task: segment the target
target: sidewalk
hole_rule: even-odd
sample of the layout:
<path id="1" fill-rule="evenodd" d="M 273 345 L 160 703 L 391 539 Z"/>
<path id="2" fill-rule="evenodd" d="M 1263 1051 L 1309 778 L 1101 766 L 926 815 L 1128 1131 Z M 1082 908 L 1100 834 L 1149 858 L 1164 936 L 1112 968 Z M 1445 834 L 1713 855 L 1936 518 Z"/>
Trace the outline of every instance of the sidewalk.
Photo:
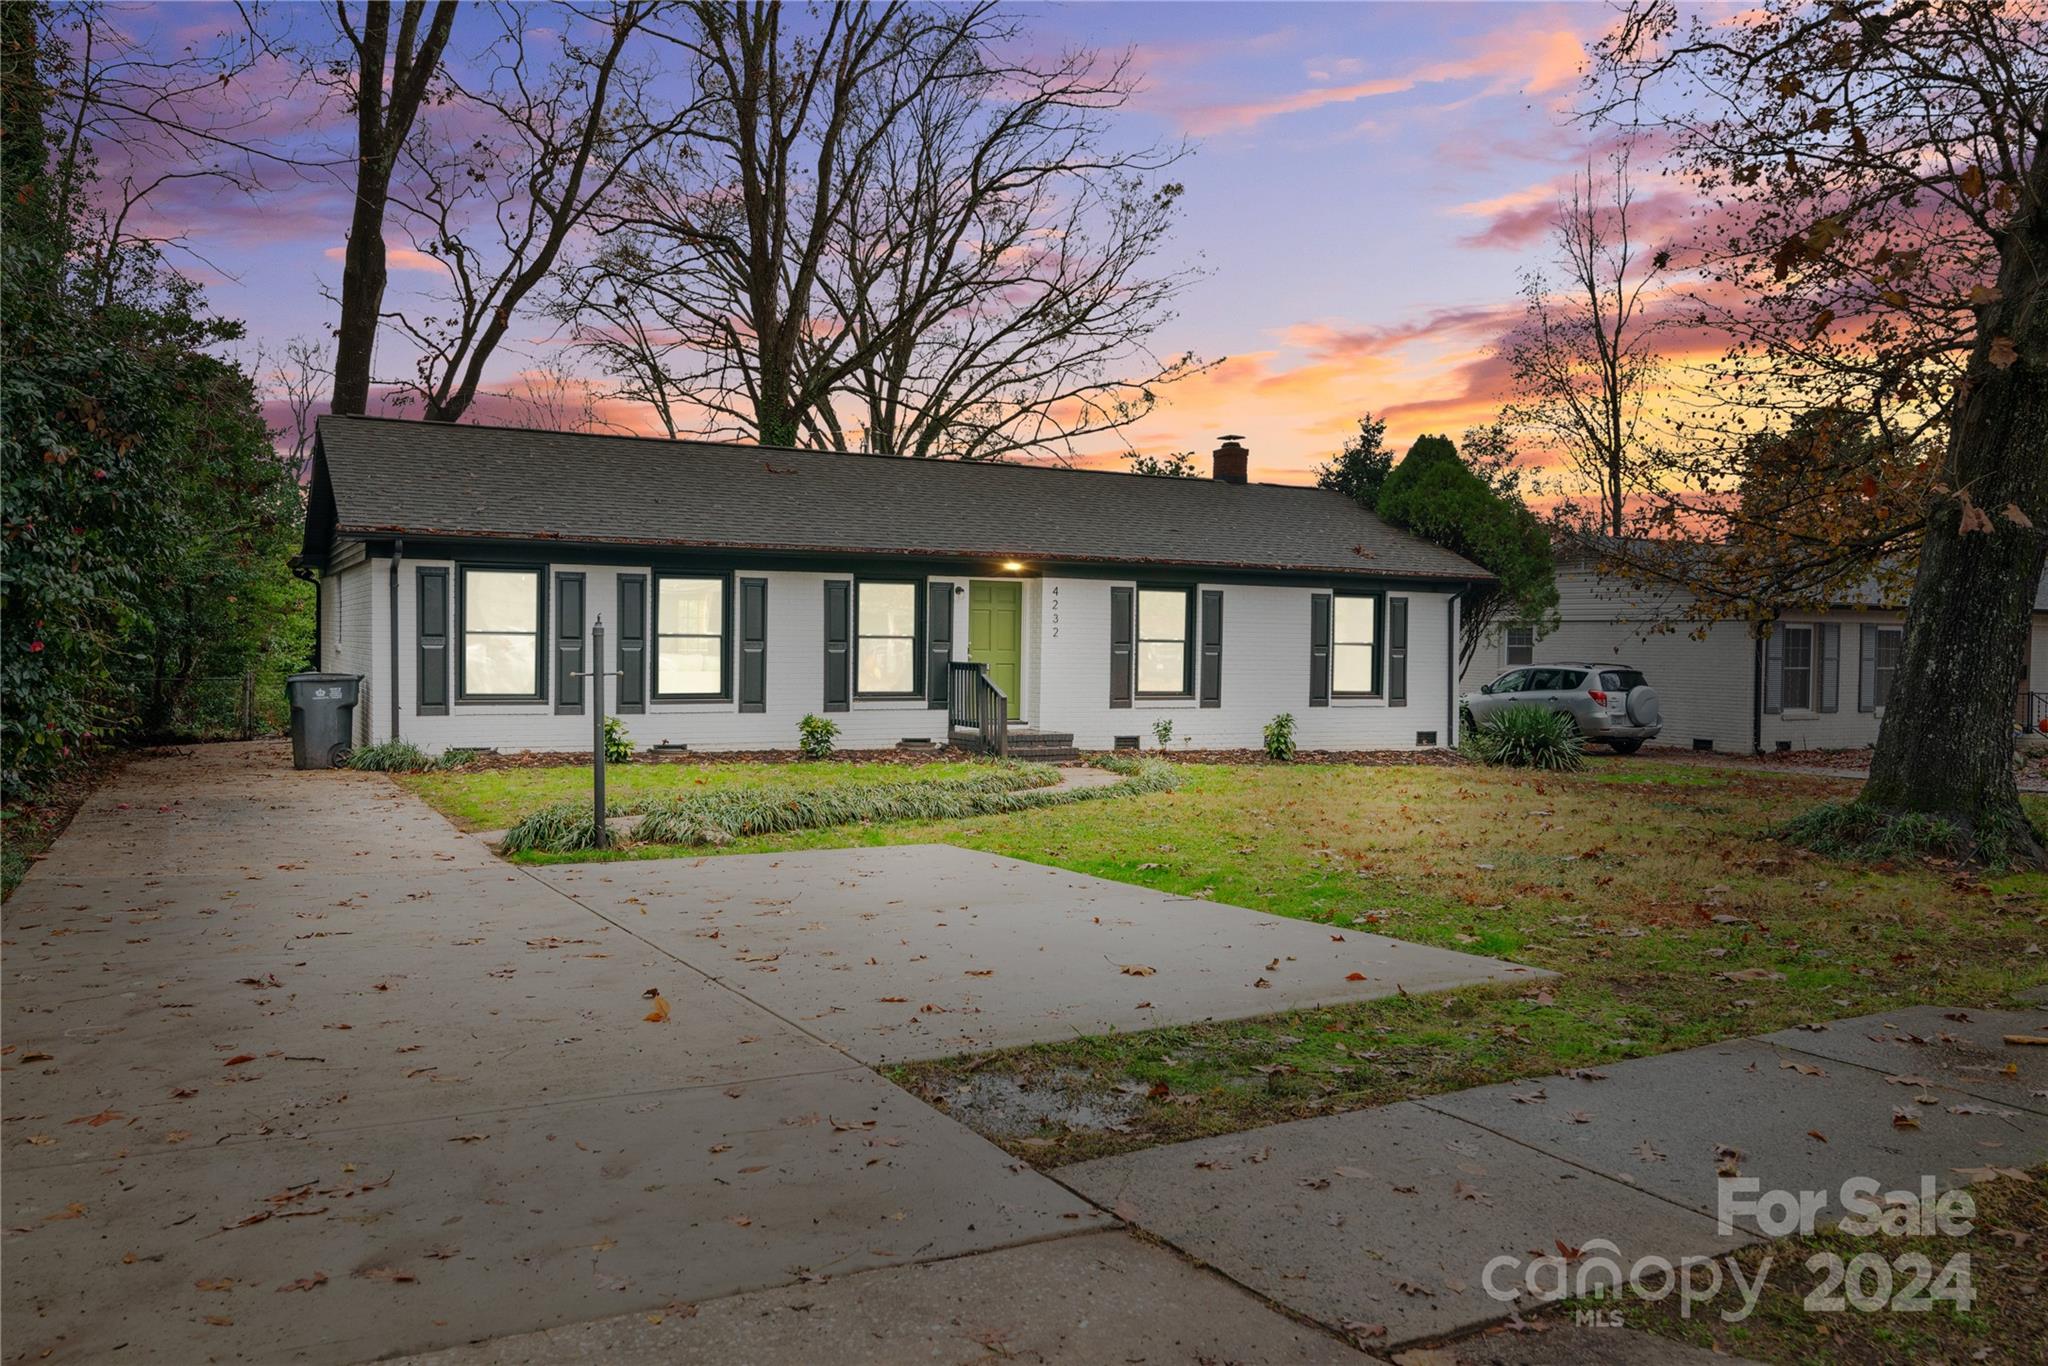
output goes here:
<path id="1" fill-rule="evenodd" d="M 1376 1352 L 1464 1333 L 1503 1318 L 1518 1305 L 1487 1292 L 1488 1263 L 1508 1257 L 1493 1283 L 1520 1289 L 1531 1264 L 1567 1249 L 1611 1256 L 1624 1267 L 1649 1254 L 1671 1259 L 1725 1253 L 1759 1236 L 1755 1219 L 1744 1216 L 1724 1235 L 1715 1221 L 1721 1173 L 1756 1178 L 1760 1190 L 1826 1191 L 1825 1225 L 1840 1217 L 1839 1188 L 1850 1176 L 1874 1177 L 1885 1191 L 1968 1184 L 1972 1169 L 2031 1166 L 2048 1159 L 2048 1049 L 2005 1046 L 2003 1035 L 2048 1033 L 2048 1015 L 1924 1007 L 1627 1062 L 1574 1075 L 1496 1086 L 1082 1163 L 1054 1174 L 1082 1195 L 1271 1300 L 1332 1327 L 1345 1328 Z M 1894 1123 L 1903 1108 L 1914 1126 Z"/>

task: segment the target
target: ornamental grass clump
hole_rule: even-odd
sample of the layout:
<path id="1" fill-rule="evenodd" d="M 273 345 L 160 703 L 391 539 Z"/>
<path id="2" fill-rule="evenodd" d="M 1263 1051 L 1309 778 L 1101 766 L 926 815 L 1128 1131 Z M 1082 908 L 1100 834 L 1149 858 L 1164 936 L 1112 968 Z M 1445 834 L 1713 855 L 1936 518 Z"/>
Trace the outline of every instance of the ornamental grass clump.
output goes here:
<path id="1" fill-rule="evenodd" d="M 596 825 L 592 804 L 563 802 L 546 807 L 521 819 L 505 835 L 501 847 L 507 853 L 534 852 L 566 853 L 596 847 Z M 619 814 L 615 806 L 611 814 Z"/>
<path id="2" fill-rule="evenodd" d="M 1582 739 L 1571 716 L 1531 705 L 1511 706 L 1469 729 L 1463 747 L 1474 757 L 1489 765 L 1532 768 L 1562 772 L 1577 771 L 1584 766 Z"/>
<path id="3" fill-rule="evenodd" d="M 437 766 L 435 760 L 411 741 L 392 740 L 357 748 L 351 752 L 346 762 L 348 768 L 360 771 L 393 772 L 425 772 Z"/>

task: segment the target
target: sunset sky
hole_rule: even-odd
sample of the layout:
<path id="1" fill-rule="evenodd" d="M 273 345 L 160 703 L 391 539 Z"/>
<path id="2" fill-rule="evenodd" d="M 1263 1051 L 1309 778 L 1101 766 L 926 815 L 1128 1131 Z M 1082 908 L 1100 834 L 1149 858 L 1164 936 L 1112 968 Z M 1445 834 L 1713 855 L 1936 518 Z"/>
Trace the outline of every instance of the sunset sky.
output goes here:
<path id="1" fill-rule="evenodd" d="M 1489 348 L 1518 314 L 1517 271 L 1544 259 L 1544 217 L 1586 152 L 1588 134 L 1570 120 L 1584 48 L 1613 16 L 1602 4 L 1150 4 L 1024 6 L 1041 45 L 1134 46 L 1147 89 L 1125 119 L 1131 141 L 1188 136 L 1196 150 L 1174 173 L 1186 185 L 1184 222 L 1164 261 L 1208 272 L 1185 296 L 1178 318 L 1157 340 L 1159 350 L 1229 358 L 1213 372 L 1174 389 L 1165 407 L 1129 434 L 1142 450 L 1209 450 L 1220 432 L 1245 433 L 1258 479 L 1303 480 L 1369 410 L 1385 416 L 1401 444 L 1424 430 L 1456 433 L 1495 414 L 1502 377 Z M 254 198 L 209 188 L 159 203 L 158 213 L 187 234 L 217 311 L 247 320 L 253 336 L 274 348 L 293 335 L 328 336 L 335 312 L 323 293 L 337 285 L 347 195 L 334 176 L 276 183 Z M 181 41 L 222 20 L 212 6 L 178 6 L 147 13 L 157 42 Z M 436 283 L 438 268 L 395 253 L 393 303 Z M 552 349 L 536 323 L 516 353 L 501 353 L 495 373 L 504 382 Z M 1668 230 L 1689 207 L 1668 192 L 1657 199 L 1655 219 Z M 380 350 L 380 373 L 404 362 L 402 351 Z M 306 8 L 296 18 L 318 34 L 321 12 Z M 297 116 L 289 104 L 275 112 L 281 126 Z"/>

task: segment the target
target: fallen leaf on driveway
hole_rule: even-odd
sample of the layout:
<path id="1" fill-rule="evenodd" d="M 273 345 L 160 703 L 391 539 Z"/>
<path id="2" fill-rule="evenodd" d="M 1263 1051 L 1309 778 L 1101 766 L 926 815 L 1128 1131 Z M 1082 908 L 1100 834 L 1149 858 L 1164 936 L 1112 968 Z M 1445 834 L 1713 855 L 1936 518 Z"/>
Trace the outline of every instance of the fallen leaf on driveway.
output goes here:
<path id="1" fill-rule="evenodd" d="M 1917 1113 L 1906 1107 L 1899 1107 L 1894 1110 L 1892 1118 L 1892 1127 L 1899 1129 L 1917 1129 L 1921 1126 Z"/>
<path id="2" fill-rule="evenodd" d="M 665 998 L 657 992 L 653 997 L 653 1008 L 643 1017 L 646 1022 L 662 1023 L 670 1020 L 670 1007 Z"/>
<path id="3" fill-rule="evenodd" d="M 830 1122 L 833 1130 L 839 1132 L 850 1132 L 875 1129 L 877 1121 L 873 1119 L 861 1121 L 844 1121 L 831 1117 Z"/>
<path id="4" fill-rule="evenodd" d="M 1368 980 L 1367 975 L 1362 972 L 1354 971 L 1346 975 L 1345 981 L 1364 981 Z"/>
<path id="5" fill-rule="evenodd" d="M 1887 1083 L 1916 1087 L 1927 1087 L 1936 1084 L 1929 1079 L 1915 1075 L 1908 1074 L 1886 1075 L 1884 1079 Z"/>
<path id="6" fill-rule="evenodd" d="M 414 1273 L 397 1268 L 387 1267 L 373 1267 L 359 1270 L 354 1274 L 359 1278 L 384 1281 L 396 1284 L 404 1284 L 415 1283 L 417 1279 Z"/>
<path id="7" fill-rule="evenodd" d="M 231 1317 L 219 1315 L 209 1315 L 203 1320 L 210 1326 L 232 1326 L 234 1321 Z"/>
<path id="8" fill-rule="evenodd" d="M 328 1278 L 324 1272 L 317 1272 L 312 1275 L 277 1287 L 277 1293 L 301 1291 L 310 1291 L 328 1283 Z"/>
<path id="9" fill-rule="evenodd" d="M 1804 1076 L 1818 1077 L 1827 1075 L 1824 1069 L 1814 1064 L 1802 1063 L 1787 1059 L 1781 1059 L 1780 1070 L 1793 1070 Z"/>
<path id="10" fill-rule="evenodd" d="M 248 1054 L 239 1054 L 222 1062 L 224 1067 L 241 1065 L 256 1060 L 256 1055 Z"/>
<path id="11" fill-rule="evenodd" d="M 205 1279 L 195 1282 L 195 1289 L 207 1292 L 230 1292 L 236 1283 L 233 1278 L 221 1277 Z"/>
<path id="12" fill-rule="evenodd" d="M 1119 964 L 1121 974 L 1137 977 L 1145 977 L 1156 975 L 1156 969 L 1150 966 L 1138 964 Z"/>
<path id="13" fill-rule="evenodd" d="M 107 1109 L 92 1115 L 76 1117 L 66 1122 L 70 1125 L 85 1124 L 90 1127 L 100 1127 L 106 1124 L 126 1117 L 123 1113 Z"/>
<path id="14" fill-rule="evenodd" d="M 727 1222 L 734 1224 L 737 1227 L 745 1228 L 751 1226 L 752 1221 L 749 1216 L 739 1215 L 727 1216 Z"/>
<path id="15" fill-rule="evenodd" d="M 462 1143 L 472 1143 L 486 1140 L 491 1136 L 486 1133 L 472 1133 L 455 1136 L 447 1141 Z"/>

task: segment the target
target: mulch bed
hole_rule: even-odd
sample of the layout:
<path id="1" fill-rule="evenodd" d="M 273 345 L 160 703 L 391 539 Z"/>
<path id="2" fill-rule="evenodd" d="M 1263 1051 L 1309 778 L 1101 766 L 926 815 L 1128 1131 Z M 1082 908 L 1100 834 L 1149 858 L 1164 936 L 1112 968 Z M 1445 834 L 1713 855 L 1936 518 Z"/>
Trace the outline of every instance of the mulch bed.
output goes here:
<path id="1" fill-rule="evenodd" d="M 1454 750 L 1439 748 L 1404 750 L 1336 751 L 1298 750 L 1291 761 L 1274 761 L 1260 748 L 1236 749 L 1148 749 L 1140 751 L 1120 751 L 1178 763 L 1286 766 L 1360 766 L 1365 767 L 1420 766 L 1453 767 L 1469 765 L 1473 762 Z"/>
<path id="2" fill-rule="evenodd" d="M 914 766 L 956 761 L 972 756 L 963 751 L 940 748 L 893 748 L 864 750 L 842 749 L 826 760 L 805 760 L 794 750 L 641 752 L 623 763 L 630 765 L 781 764 L 852 762 L 859 763 L 885 763 Z M 481 754 L 455 771 L 465 772 L 589 765 L 591 757 L 589 750 L 572 751 L 530 751 Z M 620 767 L 618 761 L 607 767 Z"/>

